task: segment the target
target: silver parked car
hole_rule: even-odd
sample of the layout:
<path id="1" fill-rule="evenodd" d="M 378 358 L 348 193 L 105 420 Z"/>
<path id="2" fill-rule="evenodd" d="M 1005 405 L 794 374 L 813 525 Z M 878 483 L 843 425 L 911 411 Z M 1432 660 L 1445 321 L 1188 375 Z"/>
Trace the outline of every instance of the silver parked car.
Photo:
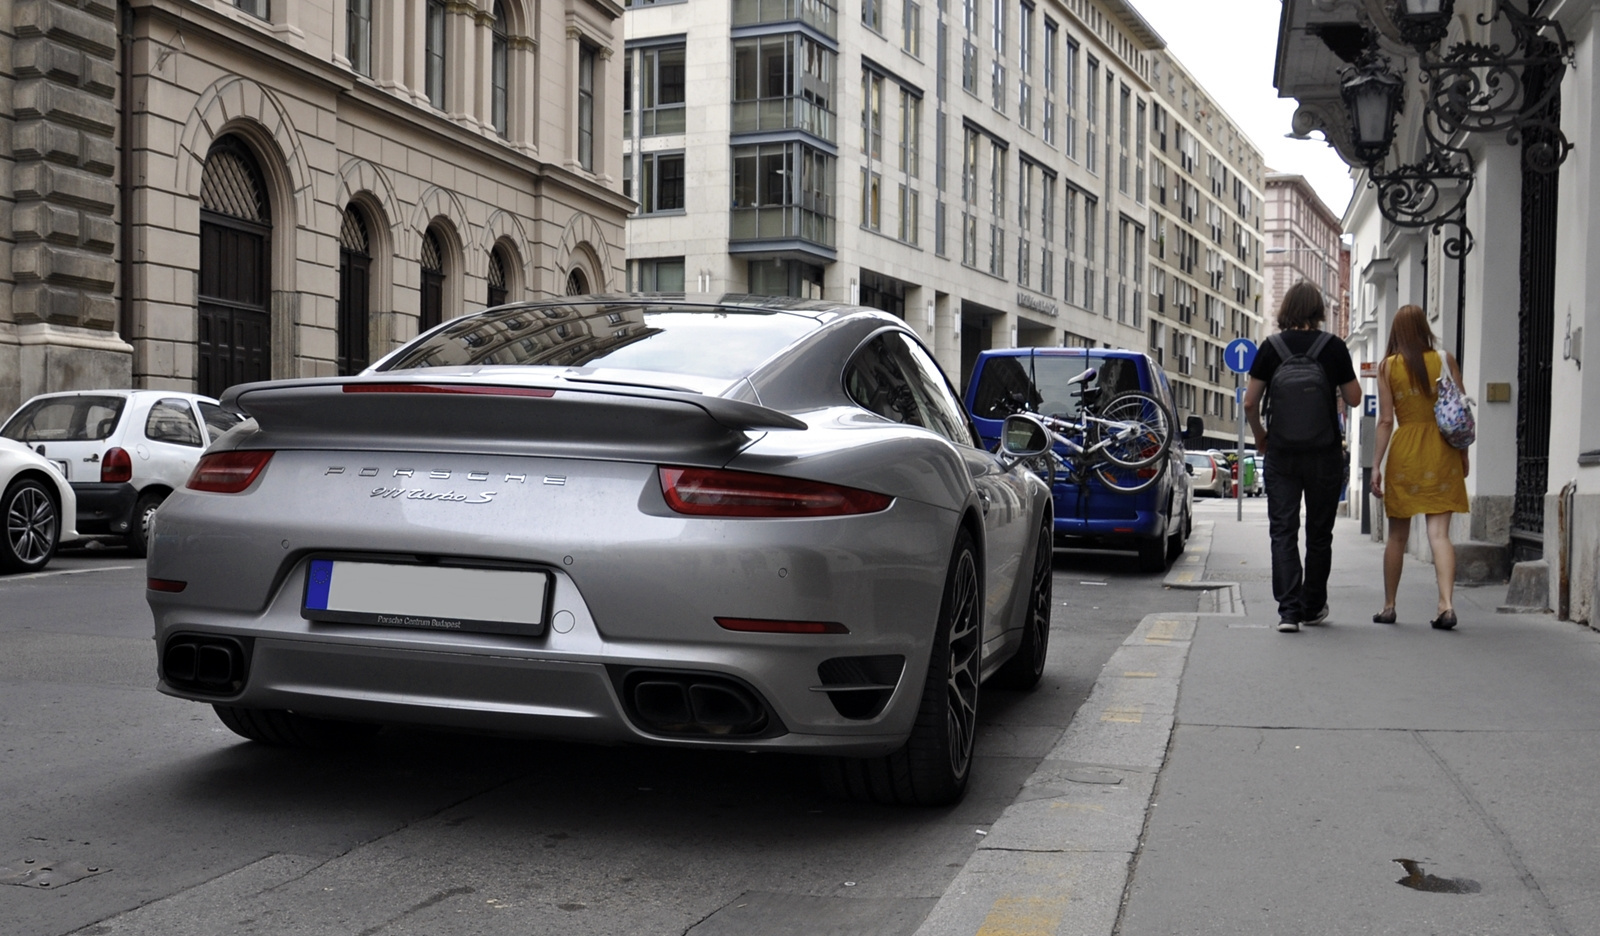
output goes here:
<path id="1" fill-rule="evenodd" d="M 1011 420 L 998 453 L 984 450 L 937 364 L 902 321 L 876 311 L 792 300 L 612 296 L 500 307 L 446 322 L 354 377 L 244 384 L 222 399 L 251 417 L 207 452 L 187 485 L 163 505 L 147 570 L 163 693 L 212 704 L 225 725 L 247 738 L 279 744 L 337 744 L 383 723 L 414 723 L 550 737 L 829 754 L 823 776 L 838 793 L 885 801 L 936 804 L 959 798 L 968 779 L 982 682 L 1029 688 L 1041 677 L 1047 649 L 1052 575 L 1050 491 L 1031 466 L 1048 439 L 1028 416 Z"/>

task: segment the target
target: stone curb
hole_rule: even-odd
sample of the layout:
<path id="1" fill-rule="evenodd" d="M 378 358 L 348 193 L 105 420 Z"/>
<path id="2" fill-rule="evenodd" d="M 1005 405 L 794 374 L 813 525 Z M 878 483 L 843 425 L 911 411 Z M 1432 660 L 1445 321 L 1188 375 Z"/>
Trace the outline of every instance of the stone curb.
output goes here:
<path id="1" fill-rule="evenodd" d="M 1106 663 L 1089 696 L 1057 742 L 963 867 L 917 932 L 917 936 L 965 936 L 1010 933 L 1111 936 L 1116 927 L 1159 774 L 1165 760 L 1174 723 L 1180 682 L 1197 623 L 1214 615 L 1199 613 L 1147 614 Z M 1207 590 L 1231 616 L 1244 613 L 1237 583 L 1203 581 L 1212 541 L 1213 523 L 1196 524 L 1187 552 L 1167 575 L 1167 586 Z"/>

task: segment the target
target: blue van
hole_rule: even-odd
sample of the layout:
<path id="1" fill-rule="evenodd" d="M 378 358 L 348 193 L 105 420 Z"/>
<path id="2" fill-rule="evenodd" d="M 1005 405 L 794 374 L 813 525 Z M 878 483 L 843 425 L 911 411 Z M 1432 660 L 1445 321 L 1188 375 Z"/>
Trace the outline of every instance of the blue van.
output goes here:
<path id="1" fill-rule="evenodd" d="M 1142 390 L 1158 397 L 1175 414 L 1170 384 L 1165 373 L 1147 354 L 1130 350 L 1040 347 L 981 351 L 970 375 L 964 402 L 986 447 L 997 447 L 1003 418 L 1013 412 L 1017 400 L 1034 400 L 1039 412 L 1070 417 L 1077 414 L 1078 396 L 1068 380 L 1092 366 L 1099 373 L 1089 389 L 1105 401 L 1126 390 Z M 1133 494 L 1113 491 L 1093 477 L 1082 491 L 1059 471 L 1054 489 L 1056 545 L 1137 550 L 1141 571 L 1162 571 L 1183 549 L 1192 527 L 1190 486 L 1181 438 L 1175 438 L 1158 482 Z"/>

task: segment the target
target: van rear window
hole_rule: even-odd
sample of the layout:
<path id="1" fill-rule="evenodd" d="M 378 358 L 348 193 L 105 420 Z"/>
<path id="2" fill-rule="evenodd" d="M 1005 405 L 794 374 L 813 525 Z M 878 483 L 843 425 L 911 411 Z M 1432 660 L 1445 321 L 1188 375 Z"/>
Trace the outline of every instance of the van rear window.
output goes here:
<path id="1" fill-rule="evenodd" d="M 29 401 L 11 417 L 0 431 L 0 436 L 25 443 L 61 441 L 98 441 L 109 437 L 115 429 L 127 399 L 120 396 L 69 396 L 40 398 Z"/>
<path id="2" fill-rule="evenodd" d="M 1094 367 L 1099 372 L 1089 386 L 1101 390 L 1100 399 L 1107 400 L 1124 391 L 1141 389 L 1137 359 L 1091 352 L 1087 357 L 1058 355 L 1000 356 L 989 359 L 984 365 L 974 397 L 973 414 L 979 418 L 1000 419 L 1022 409 L 1065 418 L 1077 417 L 1080 397 L 1069 380 L 1087 368 Z"/>

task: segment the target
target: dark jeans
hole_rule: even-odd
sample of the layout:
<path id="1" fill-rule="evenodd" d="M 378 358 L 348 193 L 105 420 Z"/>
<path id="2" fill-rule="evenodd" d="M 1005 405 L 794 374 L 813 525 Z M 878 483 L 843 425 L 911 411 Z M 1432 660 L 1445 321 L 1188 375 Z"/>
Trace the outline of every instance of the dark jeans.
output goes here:
<path id="1" fill-rule="evenodd" d="M 1345 480 L 1345 457 L 1340 450 L 1301 452 L 1272 449 L 1267 457 L 1265 471 L 1272 563 L 1273 593 L 1278 602 L 1280 617 L 1303 621 L 1316 616 L 1327 600 L 1327 584 L 1330 572 L 1333 531 L 1341 489 Z M 1299 533 L 1302 498 L 1305 506 L 1306 540 L 1304 566 L 1300 558 Z"/>

